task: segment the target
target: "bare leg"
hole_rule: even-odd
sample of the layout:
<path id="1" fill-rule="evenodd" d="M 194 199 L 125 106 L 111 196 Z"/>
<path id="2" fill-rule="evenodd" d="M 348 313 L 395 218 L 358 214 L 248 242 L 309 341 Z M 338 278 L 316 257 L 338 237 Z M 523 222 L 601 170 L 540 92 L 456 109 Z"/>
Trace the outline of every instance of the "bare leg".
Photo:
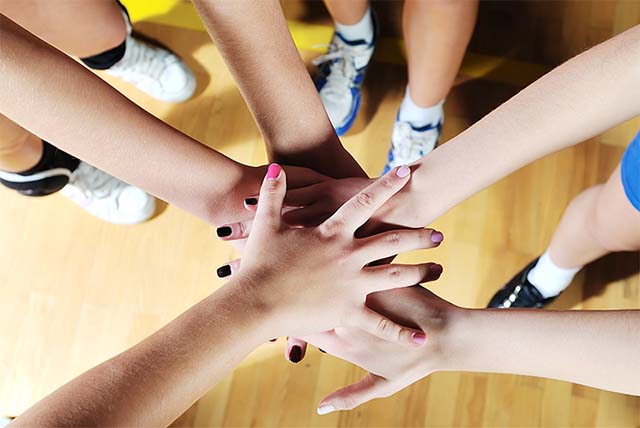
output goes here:
<path id="1" fill-rule="evenodd" d="M 1 114 L 0 115 L 0 170 L 11 172 L 20 172 L 28 170 L 38 163 L 42 155 L 43 145 L 40 139 Z"/>
<path id="2" fill-rule="evenodd" d="M 53 2 L 48 0 L 3 0 L 0 4 L 0 12 L 31 32 L 66 53 L 81 58 L 96 55 L 111 49 L 122 43 L 126 36 L 126 29 L 121 10 L 115 0 L 70 0 Z"/>
<path id="3" fill-rule="evenodd" d="M 633 207 L 624 192 L 620 174 L 620 165 L 605 184 L 592 187 L 583 192 L 574 199 L 566 210 L 560 223 L 554 234 L 550 247 L 550 255 L 553 262 L 560 267 L 567 268 L 582 266 L 610 252 L 640 250 L 640 212 Z"/>
<path id="4" fill-rule="evenodd" d="M 422 107 L 434 106 L 445 98 L 450 90 L 458 71 L 475 24 L 478 4 L 477 0 L 405 0 L 403 15 L 403 29 L 407 52 L 410 96 L 414 103 Z"/>
<path id="5" fill-rule="evenodd" d="M 335 22 L 346 25 L 352 25 L 358 23 L 363 17 L 368 8 L 369 0 L 354 0 L 350 1 L 338 0 L 325 0 L 324 2 L 331 15 Z"/>

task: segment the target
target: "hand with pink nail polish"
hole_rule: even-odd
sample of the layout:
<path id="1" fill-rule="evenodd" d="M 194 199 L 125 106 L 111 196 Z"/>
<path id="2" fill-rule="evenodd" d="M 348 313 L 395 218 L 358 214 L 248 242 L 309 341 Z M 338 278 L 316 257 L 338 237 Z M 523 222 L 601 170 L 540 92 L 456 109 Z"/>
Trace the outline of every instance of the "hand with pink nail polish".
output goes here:
<path id="1" fill-rule="evenodd" d="M 369 266 L 373 262 L 402 252 L 438 246 L 438 233 L 428 229 L 392 231 L 360 239 L 354 236 L 356 230 L 370 218 L 372 214 L 410 180 L 410 169 L 400 166 L 374 182 L 344 204 L 339 210 L 316 228 L 289 228 L 283 221 L 281 212 L 286 191 L 285 172 L 277 165 L 271 165 L 262 186 L 256 214 L 240 268 L 232 283 L 243 283 L 241 292 L 248 293 L 265 315 L 265 323 L 273 326 L 272 336 L 296 336 L 333 329 L 340 326 L 360 329 L 388 341 L 416 347 L 424 345 L 425 334 L 421 331 L 403 326 L 368 308 L 365 304 L 367 295 L 375 292 L 409 286 L 437 278 L 441 270 L 433 263 L 410 265 L 393 264 L 381 266 Z"/>

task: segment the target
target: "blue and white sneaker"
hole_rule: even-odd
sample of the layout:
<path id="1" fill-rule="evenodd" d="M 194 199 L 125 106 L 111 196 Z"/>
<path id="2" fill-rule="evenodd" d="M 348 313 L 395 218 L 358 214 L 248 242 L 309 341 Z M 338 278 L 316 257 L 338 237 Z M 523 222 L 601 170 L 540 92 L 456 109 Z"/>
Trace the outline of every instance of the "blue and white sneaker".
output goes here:
<path id="1" fill-rule="evenodd" d="M 415 127 L 410 123 L 401 121 L 397 118 L 393 129 L 391 145 L 388 155 L 388 161 L 384 169 L 383 175 L 396 166 L 411 164 L 435 149 L 439 140 L 444 119 L 444 115 L 435 125 L 430 124 L 423 127 Z"/>
<path id="2" fill-rule="evenodd" d="M 313 60 L 314 64 L 318 66 L 318 73 L 315 79 L 315 84 L 325 108 L 338 136 L 344 135 L 354 123 L 361 104 L 361 88 L 367 68 L 375 47 L 375 31 L 372 42 L 368 43 L 364 40 L 348 41 L 340 33 L 335 32 L 327 53 Z"/>

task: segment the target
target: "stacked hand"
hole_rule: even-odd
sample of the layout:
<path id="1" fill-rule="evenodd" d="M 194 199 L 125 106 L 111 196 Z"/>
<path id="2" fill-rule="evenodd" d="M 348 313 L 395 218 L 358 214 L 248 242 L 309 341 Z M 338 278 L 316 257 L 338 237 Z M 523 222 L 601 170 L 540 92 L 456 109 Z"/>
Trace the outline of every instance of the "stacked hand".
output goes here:
<path id="1" fill-rule="evenodd" d="M 359 239 L 354 236 L 356 230 L 369 220 L 373 213 L 409 181 L 410 171 L 407 167 L 397 168 L 378 180 L 350 199 L 329 218 L 316 227 L 304 228 L 288 228 L 281 216 L 286 189 L 285 172 L 277 165 L 271 165 L 262 186 L 255 218 L 244 251 L 245 261 L 240 267 L 238 277 L 242 279 L 246 292 L 273 317 L 277 335 L 301 335 L 330 330 L 340 326 L 359 329 L 386 340 L 416 346 L 424 345 L 425 335 L 422 331 L 403 326 L 365 306 L 366 296 L 375 292 L 409 286 L 437 278 L 442 268 L 432 262 L 415 265 L 393 265 L 370 266 L 372 262 L 403 252 L 437 246 L 431 239 L 432 231 L 427 229 L 394 231 Z"/>

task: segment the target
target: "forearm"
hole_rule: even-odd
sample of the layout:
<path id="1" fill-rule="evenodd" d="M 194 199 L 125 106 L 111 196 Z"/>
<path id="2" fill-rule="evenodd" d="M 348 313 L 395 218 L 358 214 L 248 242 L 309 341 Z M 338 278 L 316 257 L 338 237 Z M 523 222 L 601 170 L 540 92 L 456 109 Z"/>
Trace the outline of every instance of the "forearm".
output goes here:
<path id="1" fill-rule="evenodd" d="M 62 149 L 124 180 L 189 211 L 211 223 L 221 224 L 243 214 L 242 199 L 245 195 L 257 193 L 261 176 L 188 137 L 144 111 L 76 62 L 33 36 L 4 17 L 0 16 L 1 61 L 0 66 L 0 112 L 35 134 Z M 230 207 L 239 207 L 234 212 Z"/>
<path id="2" fill-rule="evenodd" d="M 298 53 L 289 32 L 280 4 L 274 0 L 255 2 L 231 0 L 194 0 L 198 11 L 239 86 L 242 93 L 265 139 L 270 160 L 290 165 L 310 167 L 324 174 L 337 178 L 365 175 L 357 163 L 343 147 L 332 126 L 307 70 Z"/>
<path id="3" fill-rule="evenodd" d="M 111 359 L 73 380 L 34 406 L 15 421 L 17 426 L 167 426 L 231 370 L 252 350 L 269 339 L 268 323 L 240 283 L 238 288 L 229 284 L 189 310 L 162 329 L 131 349 Z M 240 290 L 244 295 L 239 295 L 233 288 Z"/>
<path id="4" fill-rule="evenodd" d="M 392 223 L 410 226 L 422 227 L 465 199 L 521 167 L 543 156 L 593 137 L 609 128 L 640 114 L 640 25 L 578 56 L 557 68 L 525 89 L 481 120 L 415 164 L 415 170 L 410 183 L 389 205 L 383 215 L 384 219 Z"/>
<path id="5" fill-rule="evenodd" d="M 456 312 L 447 333 L 446 370 L 455 370 L 528 375 L 563 380 L 617 392 L 640 395 L 640 311 L 552 311 L 530 310 L 465 310 Z"/>

